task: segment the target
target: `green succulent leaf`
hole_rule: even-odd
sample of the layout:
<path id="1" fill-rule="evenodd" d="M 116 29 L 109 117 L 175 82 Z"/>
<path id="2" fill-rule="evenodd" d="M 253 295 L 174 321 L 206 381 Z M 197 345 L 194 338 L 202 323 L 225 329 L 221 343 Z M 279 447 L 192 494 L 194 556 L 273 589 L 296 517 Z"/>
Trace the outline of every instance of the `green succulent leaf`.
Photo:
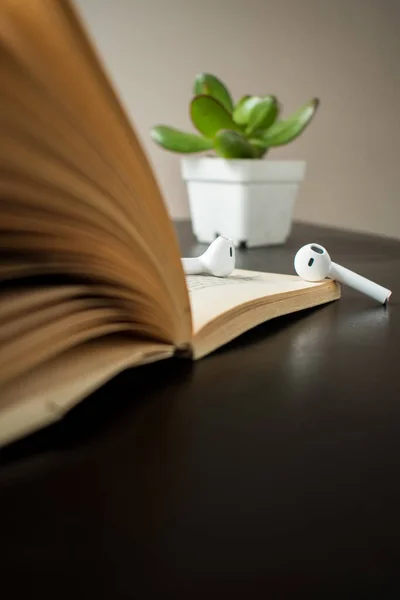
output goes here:
<path id="1" fill-rule="evenodd" d="M 211 140 L 196 134 L 184 132 L 164 125 L 157 125 L 151 129 L 151 137 L 157 144 L 170 151 L 182 153 L 190 153 L 199 152 L 212 149 L 214 144 Z"/>
<path id="2" fill-rule="evenodd" d="M 261 102 L 262 102 L 262 98 L 258 96 L 248 96 L 241 97 L 241 99 L 236 105 L 233 112 L 233 118 L 235 122 L 239 125 L 246 126 L 249 122 L 250 115 L 255 106 Z"/>
<path id="3" fill-rule="evenodd" d="M 236 125 L 228 111 L 224 108 L 220 102 L 211 96 L 203 95 L 199 95 L 192 100 L 190 109 L 192 122 L 198 131 L 207 138 L 214 138 L 220 129 L 230 129 L 240 131 L 240 128 Z"/>
<path id="4" fill-rule="evenodd" d="M 261 158 L 266 154 L 268 149 L 267 147 L 262 140 L 253 138 L 253 139 L 248 140 L 249 142 L 253 148 L 254 158 Z"/>
<path id="5" fill-rule="evenodd" d="M 213 75 L 208 73 L 200 73 L 195 78 L 193 88 L 194 95 L 207 95 L 214 98 L 230 113 L 232 113 L 233 107 L 233 102 L 229 91 L 222 81 Z"/>
<path id="6" fill-rule="evenodd" d="M 260 130 L 264 130 L 270 127 L 275 121 L 278 115 L 278 104 L 275 96 L 266 96 L 251 109 L 248 120 L 248 124 L 246 130 L 246 135 L 251 136 Z"/>
<path id="7" fill-rule="evenodd" d="M 290 117 L 288 119 L 276 122 L 268 129 L 262 137 L 262 139 L 266 146 L 279 146 L 289 143 L 301 134 L 309 124 L 313 118 L 319 105 L 319 100 L 314 98 L 303 106 Z"/>
<path id="8" fill-rule="evenodd" d="M 255 156 L 253 148 L 247 139 L 239 132 L 231 130 L 221 130 L 216 134 L 214 141 L 214 147 L 217 154 L 223 158 L 232 159 L 254 158 Z"/>

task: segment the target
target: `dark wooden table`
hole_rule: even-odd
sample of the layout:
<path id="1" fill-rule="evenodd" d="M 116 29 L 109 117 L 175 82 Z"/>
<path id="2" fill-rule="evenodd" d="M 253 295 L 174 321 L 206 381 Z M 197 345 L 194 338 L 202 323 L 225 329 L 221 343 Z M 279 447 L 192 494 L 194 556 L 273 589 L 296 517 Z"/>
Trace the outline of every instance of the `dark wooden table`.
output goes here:
<path id="1" fill-rule="evenodd" d="M 0 581 L 2 598 L 76 598 L 183 598 L 341 598 L 398 598 L 400 589 L 400 308 L 400 242 L 298 224 L 285 247 L 238 251 L 238 267 L 291 273 L 295 249 L 312 240 L 325 245 L 335 260 L 393 289 L 392 303 L 386 308 L 346 288 L 341 302 L 267 323 L 193 366 L 185 361 L 168 361 L 123 373 L 69 414 L 65 420 L 1 452 L 0 487 Z M 191 256 L 203 250 L 194 243 L 187 225 L 178 226 L 184 253 Z"/>

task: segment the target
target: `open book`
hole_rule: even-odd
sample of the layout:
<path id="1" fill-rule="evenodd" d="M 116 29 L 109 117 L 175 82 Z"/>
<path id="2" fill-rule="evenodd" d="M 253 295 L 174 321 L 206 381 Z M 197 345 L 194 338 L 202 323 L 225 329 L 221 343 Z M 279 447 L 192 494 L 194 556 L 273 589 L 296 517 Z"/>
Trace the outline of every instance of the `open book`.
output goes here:
<path id="1" fill-rule="evenodd" d="M 226 279 L 203 276 L 184 277 L 177 238 L 147 158 L 109 82 L 72 6 L 65 0 L 2 0 L 0 7 L 0 299 L 0 444 L 7 443 L 56 419 L 122 369 L 174 356 L 199 358 L 263 321 L 339 298 L 339 288 L 332 280 L 312 285 L 294 276 L 266 274 L 236 270 Z"/>

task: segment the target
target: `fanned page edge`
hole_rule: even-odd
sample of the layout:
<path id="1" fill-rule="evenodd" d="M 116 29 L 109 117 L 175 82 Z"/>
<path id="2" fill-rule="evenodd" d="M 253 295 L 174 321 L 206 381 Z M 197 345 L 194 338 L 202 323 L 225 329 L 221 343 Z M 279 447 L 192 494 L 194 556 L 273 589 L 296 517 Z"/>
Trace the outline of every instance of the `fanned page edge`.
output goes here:
<path id="1" fill-rule="evenodd" d="M 63 124 L 71 119 L 81 128 L 70 138 L 65 138 L 71 149 L 83 138 L 90 141 L 90 169 L 72 161 L 68 168 L 73 170 L 80 185 L 84 174 L 85 185 L 97 180 L 96 176 L 106 162 L 108 177 L 97 190 L 104 198 L 120 194 L 122 188 L 129 197 L 141 198 L 140 229 L 136 232 L 134 250 L 139 250 L 148 260 L 143 262 L 152 285 L 137 286 L 141 294 L 154 298 L 154 310 L 162 313 L 162 317 L 151 317 L 152 321 L 160 321 L 160 340 L 178 344 L 190 342 L 192 332 L 189 301 L 179 254 L 179 244 L 153 169 L 131 122 L 117 94 L 96 46 L 76 4 L 68 0 L 57 2 L 53 0 L 6 0 L 0 11 L 0 36 L 4 55 L 19 65 L 19 75 L 24 69 L 36 75 L 29 80 L 39 103 L 45 95 L 50 107 L 57 109 L 62 108 Z M 101 260 L 101 269 L 95 259 L 101 243 L 80 230 L 79 243 L 83 239 L 88 247 L 85 256 L 85 264 L 75 260 L 66 264 L 59 262 L 57 266 L 69 275 L 80 276 L 83 266 L 91 276 L 116 281 L 115 261 L 107 243 L 107 261 Z M 18 135 L 25 132 L 25 121 L 35 124 L 34 111 L 24 103 L 12 103 L 12 93 L 0 102 L 6 118 L 12 113 Z M 25 138 L 21 137 L 14 151 L 23 155 L 9 163 L 9 155 L 4 158 L 7 169 L 12 167 L 12 176 L 17 177 L 25 173 L 24 156 L 27 160 Z M 54 139 L 51 118 L 45 122 L 47 135 L 39 161 L 40 168 L 59 141 Z M 118 259 L 118 281 L 124 269 L 124 283 L 144 279 L 138 269 L 134 270 L 128 265 L 132 255 L 128 253 L 123 264 Z M 21 229 L 17 214 L 10 215 L 8 224 L 14 245 L 22 245 L 16 233 Z M 119 202 L 118 223 L 126 213 L 130 217 L 130 230 L 137 228 L 135 212 L 130 206 L 129 211 Z M 53 232 L 39 230 L 46 243 L 41 250 L 46 250 Z M 42 141 L 36 124 L 29 133 L 30 139 Z M 2 86 L 10 88 L 6 65 L 2 72 Z M 101 152 L 108 147 L 113 160 L 101 161 Z M 58 248 L 59 236 L 55 247 L 52 239 L 51 251 L 61 253 L 65 248 Z M 74 239 L 70 231 L 63 231 L 62 239 Z M 44 180 L 48 185 L 50 178 L 46 162 Z M 32 218 L 34 233 L 28 238 L 37 237 L 37 225 Z M 56 153 L 57 163 L 64 165 L 61 154 Z M 107 126 L 111 134 L 104 136 L 101 130 Z M 125 242 L 118 239 L 118 253 Z M 4 148 L 8 148 L 6 143 L 10 132 L 4 138 Z M 25 98 L 30 95 L 19 92 L 19 97 Z M 77 86 L 78 74 L 82 83 Z M 60 137 L 64 130 L 60 127 Z"/>
<path id="2" fill-rule="evenodd" d="M 68 8 L 72 18 L 84 34 L 83 41 L 86 45 L 86 49 L 91 56 L 92 63 L 97 69 L 106 86 L 108 87 L 108 91 L 118 110 L 121 118 L 125 121 L 136 144 L 141 153 L 142 157 L 147 166 L 155 188 L 161 201 L 162 208 L 169 224 L 169 246 L 172 242 L 174 249 L 177 269 L 181 276 L 177 276 L 176 280 L 180 279 L 183 283 L 182 287 L 185 291 L 182 296 L 182 320 L 189 319 L 188 330 L 190 329 L 190 339 L 193 339 L 193 331 L 189 296 L 186 289 L 185 276 L 180 257 L 180 248 L 179 241 L 168 211 L 164 196 L 161 190 L 158 179 L 147 154 L 136 131 L 134 124 L 128 116 L 124 106 L 120 97 L 117 93 L 113 82 L 100 52 L 90 30 L 87 26 L 82 12 L 74 1 L 68 0 Z M 188 345 L 190 341 L 186 340 L 177 345 L 178 350 L 181 346 L 184 350 Z"/>
<path id="3" fill-rule="evenodd" d="M 59 420 L 76 405 L 119 373 L 129 368 L 143 365 L 172 357 L 174 353 L 174 347 L 146 341 L 129 340 L 115 336 L 110 336 L 71 349 L 23 376 L 1 390 L 0 413 L 0 446 L 4 446 Z"/>
<path id="4" fill-rule="evenodd" d="M 198 360 L 261 324 L 276 318 L 332 302 L 341 298 L 341 289 L 339 284 L 331 279 L 314 287 L 273 295 L 274 299 L 268 296 L 242 303 L 220 315 L 209 322 L 194 335 L 192 346 L 192 359 Z M 251 324 L 249 325 L 245 317 L 251 313 Z"/>

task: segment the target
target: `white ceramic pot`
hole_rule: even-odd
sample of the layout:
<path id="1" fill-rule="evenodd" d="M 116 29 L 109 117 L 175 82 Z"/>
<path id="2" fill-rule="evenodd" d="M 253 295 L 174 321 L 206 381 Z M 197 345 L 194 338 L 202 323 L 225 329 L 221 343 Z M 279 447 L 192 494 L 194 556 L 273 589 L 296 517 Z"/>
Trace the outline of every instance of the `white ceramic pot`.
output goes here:
<path id="1" fill-rule="evenodd" d="M 299 185 L 304 177 L 306 164 L 302 161 L 271 161 L 267 159 L 254 160 L 250 159 L 227 160 L 215 157 L 186 157 L 181 160 L 182 176 L 187 185 L 193 232 L 199 242 L 211 243 L 217 235 L 223 235 L 232 239 L 235 246 L 245 245 L 249 247 L 281 244 L 285 242 L 291 231 L 293 209 Z"/>

